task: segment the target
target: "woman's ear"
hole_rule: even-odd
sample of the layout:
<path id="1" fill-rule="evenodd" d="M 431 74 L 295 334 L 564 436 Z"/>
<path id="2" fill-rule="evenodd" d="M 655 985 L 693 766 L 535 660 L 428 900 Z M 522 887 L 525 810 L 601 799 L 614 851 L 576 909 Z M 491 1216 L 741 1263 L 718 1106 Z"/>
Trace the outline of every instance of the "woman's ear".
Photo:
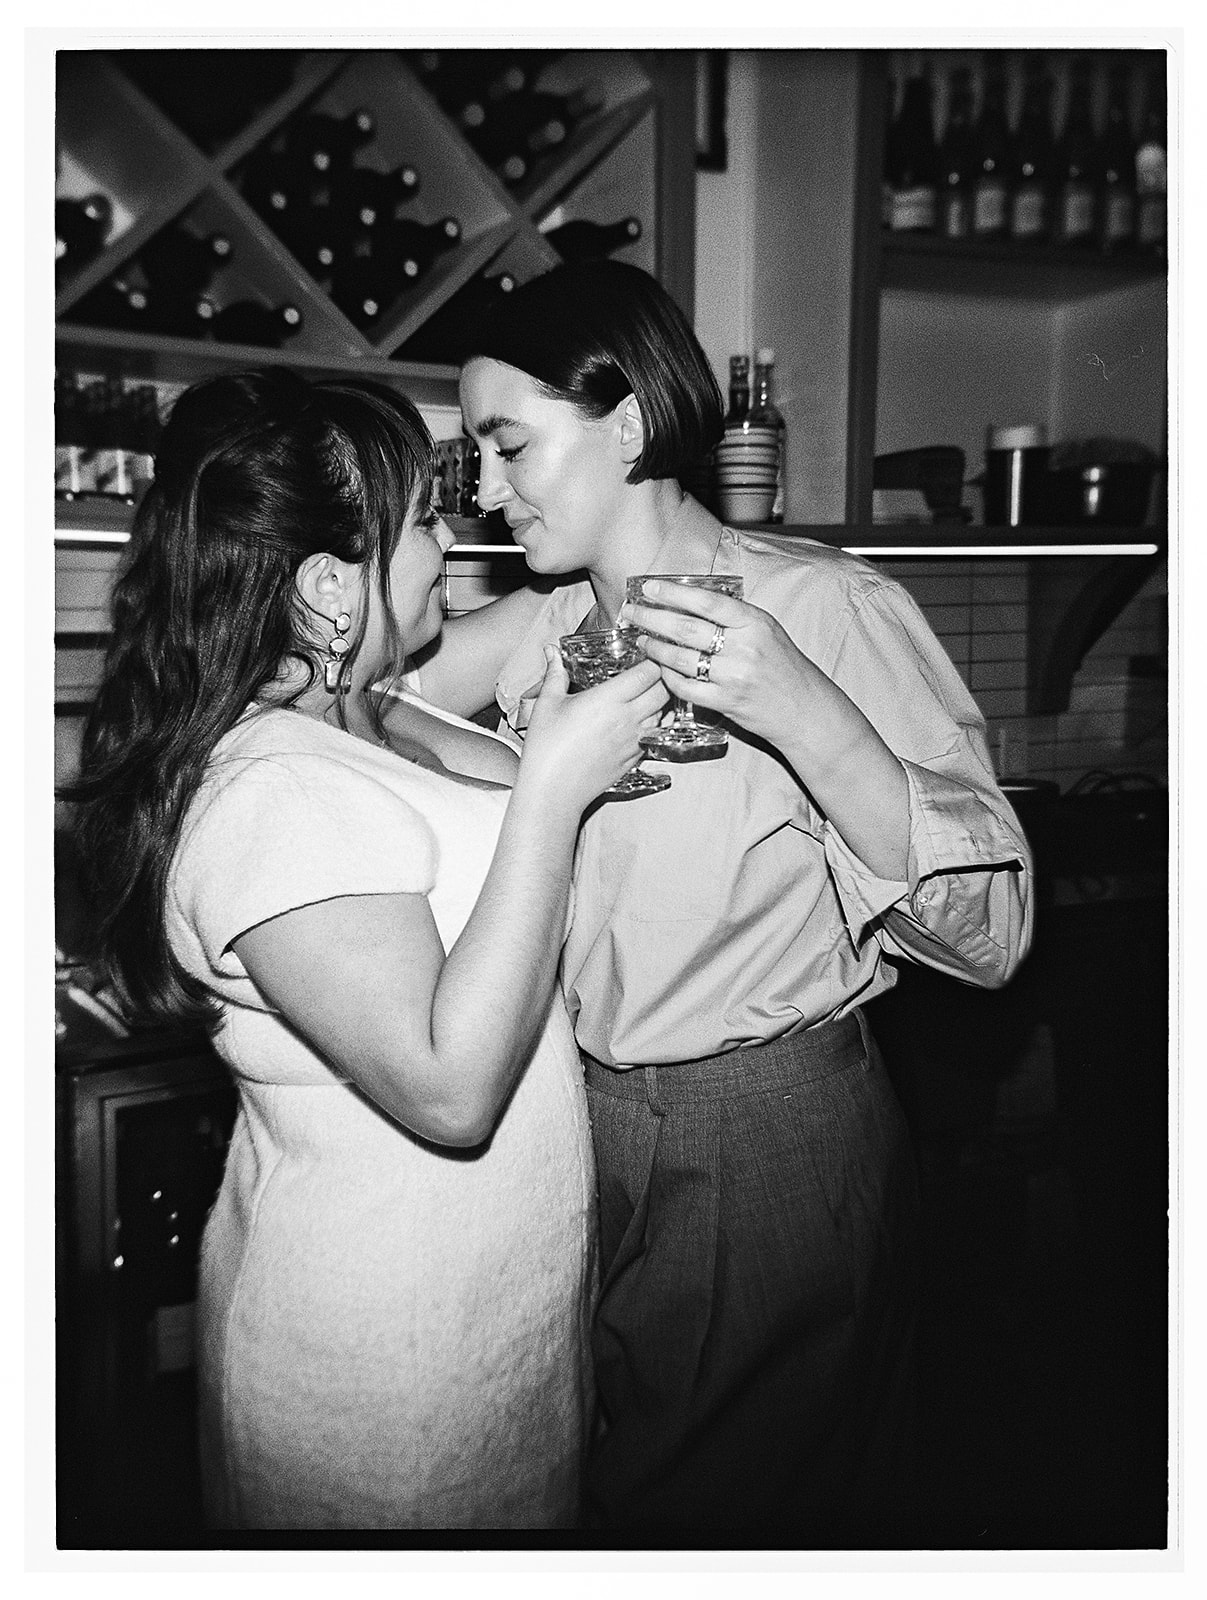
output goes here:
<path id="1" fill-rule="evenodd" d="M 617 406 L 622 460 L 628 465 L 635 463 L 641 455 L 645 446 L 644 422 L 639 402 L 634 394 L 630 394 Z"/>
<path id="2" fill-rule="evenodd" d="M 354 614 L 360 588 L 360 566 L 338 559 L 328 553 L 320 552 L 306 558 L 299 567 L 294 581 L 299 595 L 309 610 L 331 621 L 341 612 Z"/>

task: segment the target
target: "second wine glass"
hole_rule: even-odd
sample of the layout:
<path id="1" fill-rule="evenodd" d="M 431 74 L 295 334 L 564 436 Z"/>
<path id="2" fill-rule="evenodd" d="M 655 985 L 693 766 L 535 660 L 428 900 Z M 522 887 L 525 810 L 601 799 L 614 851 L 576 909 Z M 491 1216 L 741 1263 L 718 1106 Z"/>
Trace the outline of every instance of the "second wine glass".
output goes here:
<path id="1" fill-rule="evenodd" d="M 675 696 L 671 721 L 641 735 L 641 744 L 652 754 L 663 759 L 681 759 L 703 751 L 724 751 L 729 741 L 725 727 L 698 719 L 690 702 Z M 643 594 L 643 585 L 650 580 L 704 589 L 741 600 L 743 592 L 743 581 L 740 575 L 722 574 L 683 574 L 647 573 L 626 579 L 626 597 L 629 602 L 647 606 L 655 604 Z"/>
<path id="2" fill-rule="evenodd" d="M 628 626 L 602 630 L 587 630 L 561 637 L 558 644 L 573 689 L 585 689 L 600 683 L 628 668 L 644 661 L 637 630 Z M 668 774 L 647 772 L 638 764 L 625 773 L 618 781 L 603 792 L 604 796 L 623 798 L 662 791 L 672 783 Z"/>

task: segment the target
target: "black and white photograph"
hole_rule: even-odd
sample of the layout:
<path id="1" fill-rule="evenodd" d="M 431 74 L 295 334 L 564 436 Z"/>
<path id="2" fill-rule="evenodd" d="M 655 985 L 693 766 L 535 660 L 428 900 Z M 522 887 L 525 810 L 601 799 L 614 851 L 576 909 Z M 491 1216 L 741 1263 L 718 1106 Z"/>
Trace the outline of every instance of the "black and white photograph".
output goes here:
<path id="1" fill-rule="evenodd" d="M 170 1571 L 310 1555 L 577 1558 L 588 1572 L 809 1570 L 1185 1573 L 1182 1215 L 1181 854 L 1182 499 L 1182 126 L 1194 90 L 1181 26 L 1052 24 L 743 31 L 720 12 L 698 29 L 377 24 L 79 26 L 25 31 L 36 300 L 31 405 L 54 440 L 53 541 L 34 491 L 30 565 L 53 592 L 53 678 L 27 697 L 39 755 L 29 860 L 46 863 L 46 938 L 32 941 L 35 1079 L 55 1085 L 38 1232 L 46 1425 L 28 1479 L 45 1500 L 28 1570 L 114 1569 L 155 1557 Z M 46 232 L 54 157 L 53 357 Z"/>

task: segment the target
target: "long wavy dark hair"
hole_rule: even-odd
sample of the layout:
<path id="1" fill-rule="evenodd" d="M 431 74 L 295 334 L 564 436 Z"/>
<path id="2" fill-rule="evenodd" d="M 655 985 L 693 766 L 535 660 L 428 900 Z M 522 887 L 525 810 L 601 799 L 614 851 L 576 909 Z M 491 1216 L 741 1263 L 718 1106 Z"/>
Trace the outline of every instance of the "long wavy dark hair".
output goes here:
<path id="1" fill-rule="evenodd" d="M 302 561 L 319 552 L 361 565 L 380 591 L 388 631 L 382 673 L 400 668 L 406 647 L 393 624 L 388 570 L 406 514 L 430 489 L 436 461 L 431 436 L 413 403 L 383 384 L 351 379 L 311 382 L 284 368 L 214 377 L 184 391 L 174 405 L 156 454 L 155 477 L 139 507 L 113 593 L 113 630 L 99 691 L 86 723 L 78 779 L 59 795 L 74 805 L 73 827 L 102 962 L 131 1014 L 157 1020 L 208 1022 L 217 1014 L 211 994 L 174 959 L 163 918 L 166 886 L 183 819 L 217 743 L 256 697 L 293 662 L 306 668 L 292 701 L 315 682 L 322 655 L 294 581 Z M 364 638 L 363 613 L 344 661 L 343 684 Z M 346 727 L 343 692 L 336 695 L 339 720 Z"/>

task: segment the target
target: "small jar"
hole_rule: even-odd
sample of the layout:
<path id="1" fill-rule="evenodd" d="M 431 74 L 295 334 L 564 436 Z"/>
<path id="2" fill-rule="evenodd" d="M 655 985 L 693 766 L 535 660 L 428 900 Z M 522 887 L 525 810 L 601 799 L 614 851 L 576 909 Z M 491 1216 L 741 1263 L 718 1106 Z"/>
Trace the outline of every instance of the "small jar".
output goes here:
<path id="1" fill-rule="evenodd" d="M 986 462 L 983 486 L 985 524 L 1014 527 L 1042 525 L 1048 518 L 1048 464 L 1050 452 L 1045 427 L 1037 424 L 1017 424 L 1006 426 L 989 426 L 986 437 Z"/>

